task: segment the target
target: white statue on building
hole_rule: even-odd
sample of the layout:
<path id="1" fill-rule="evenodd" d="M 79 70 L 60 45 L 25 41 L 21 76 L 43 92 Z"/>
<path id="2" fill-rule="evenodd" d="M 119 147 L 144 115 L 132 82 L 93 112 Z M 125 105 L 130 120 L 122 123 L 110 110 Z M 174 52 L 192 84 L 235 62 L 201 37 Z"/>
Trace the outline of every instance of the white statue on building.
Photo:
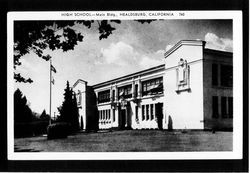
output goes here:
<path id="1" fill-rule="evenodd" d="M 180 61 L 178 63 L 178 67 L 176 68 L 177 76 L 176 75 L 177 79 L 177 91 L 185 89 L 189 89 L 189 79 L 190 69 L 188 64 L 187 61 L 181 58 L 180 57 Z"/>

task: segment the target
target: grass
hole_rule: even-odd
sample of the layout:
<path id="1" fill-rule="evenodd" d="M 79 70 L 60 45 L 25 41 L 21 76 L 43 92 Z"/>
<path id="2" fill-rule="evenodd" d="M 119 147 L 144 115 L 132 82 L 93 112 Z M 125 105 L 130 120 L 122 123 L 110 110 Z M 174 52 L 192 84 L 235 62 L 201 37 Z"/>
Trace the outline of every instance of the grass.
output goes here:
<path id="1" fill-rule="evenodd" d="M 26 138 L 17 138 L 14 140 L 15 146 L 15 152 L 28 152 L 26 151 L 35 152 L 125 152 L 132 151 L 136 152 L 153 151 L 232 151 L 233 132 L 218 132 L 214 133 L 207 131 L 189 131 L 186 133 L 182 133 L 179 131 L 167 132 L 169 131 L 149 130 L 127 130 L 125 131 L 102 132 L 94 133 L 79 133 L 75 135 L 68 136 L 68 138 L 62 139 L 47 140 L 47 137 L 43 136 Z"/>

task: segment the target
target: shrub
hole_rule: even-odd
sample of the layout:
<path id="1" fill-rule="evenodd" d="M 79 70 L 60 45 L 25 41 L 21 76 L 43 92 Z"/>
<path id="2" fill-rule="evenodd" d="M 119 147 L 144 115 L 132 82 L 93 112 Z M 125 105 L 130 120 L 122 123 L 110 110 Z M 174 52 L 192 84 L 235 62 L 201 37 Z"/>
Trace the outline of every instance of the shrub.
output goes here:
<path id="1" fill-rule="evenodd" d="M 44 134 L 48 133 L 47 132 L 47 127 L 49 123 L 48 121 L 33 121 L 35 122 L 21 123 L 14 123 L 14 136 L 15 138 L 22 137 L 27 137 L 36 136 Z"/>
<path id="2" fill-rule="evenodd" d="M 46 134 L 47 132 L 47 128 L 49 124 L 49 122 L 47 121 L 36 121 L 31 123 L 32 131 L 33 135 L 37 136 L 42 134 Z"/>
<path id="3" fill-rule="evenodd" d="M 71 128 L 69 124 L 68 123 L 60 122 L 59 123 L 55 123 L 48 126 L 47 133 L 47 138 L 50 139 L 64 138 L 68 138 L 67 137 L 69 134 Z"/>
<path id="4" fill-rule="evenodd" d="M 27 137 L 32 136 L 32 131 L 31 124 L 29 123 L 14 123 L 14 136 L 15 138 L 22 137 Z"/>

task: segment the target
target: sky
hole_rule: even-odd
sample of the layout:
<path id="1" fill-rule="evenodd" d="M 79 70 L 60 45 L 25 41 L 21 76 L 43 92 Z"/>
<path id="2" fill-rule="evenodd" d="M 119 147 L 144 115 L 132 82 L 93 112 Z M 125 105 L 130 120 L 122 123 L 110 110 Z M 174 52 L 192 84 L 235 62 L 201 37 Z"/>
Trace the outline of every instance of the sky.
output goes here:
<path id="1" fill-rule="evenodd" d="M 118 77 L 159 65 L 164 63 L 164 53 L 179 41 L 183 40 L 200 39 L 206 41 L 206 48 L 232 52 L 233 51 L 232 28 L 232 20 L 166 20 L 154 21 L 149 24 L 147 23 L 142 24 L 131 20 L 121 21 L 121 24 L 112 24 L 117 29 L 107 39 L 99 40 L 99 35 L 96 23 L 89 29 L 80 25 L 73 26 L 75 30 L 82 33 L 84 37 L 83 42 L 79 42 L 72 51 L 64 52 L 60 50 L 52 51 L 48 50 L 44 51 L 52 56 L 52 63 L 58 72 L 53 74 L 55 83 L 52 87 L 52 114 L 57 113 L 57 108 L 63 103 L 63 95 L 67 79 L 71 86 L 79 79 L 87 81 L 89 86 Z M 22 65 L 17 67 L 16 72 L 20 72 L 25 77 L 30 77 L 34 82 L 30 84 L 28 83 L 15 83 L 15 91 L 18 87 L 27 98 L 32 111 L 36 112 L 40 114 L 45 109 L 48 114 L 49 110 L 49 62 L 42 59 L 33 53 L 29 53 L 21 58 Z"/>

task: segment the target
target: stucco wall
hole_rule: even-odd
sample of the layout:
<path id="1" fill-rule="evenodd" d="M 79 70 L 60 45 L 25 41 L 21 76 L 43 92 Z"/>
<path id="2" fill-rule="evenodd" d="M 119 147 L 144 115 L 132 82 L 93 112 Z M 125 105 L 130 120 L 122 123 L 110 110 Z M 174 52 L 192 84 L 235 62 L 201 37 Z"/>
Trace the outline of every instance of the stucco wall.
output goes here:
<path id="1" fill-rule="evenodd" d="M 202 42 L 197 42 L 194 45 L 190 44 L 186 45 L 182 45 L 171 54 L 165 58 L 165 64 L 164 93 L 164 109 L 166 118 L 170 116 L 172 120 L 173 129 L 204 129 L 203 119 L 204 121 L 203 114 L 203 67 L 202 63 L 203 51 Z M 187 62 L 190 67 L 190 91 L 185 91 L 178 93 L 176 92 L 177 88 L 177 80 L 176 69 L 180 58 L 187 60 Z M 168 128 L 168 121 L 165 122 L 164 128 Z"/>
<path id="2" fill-rule="evenodd" d="M 230 56 L 226 56 L 222 54 L 206 54 L 208 53 L 204 54 L 204 65 L 203 67 L 204 71 L 203 76 L 204 74 L 204 79 L 203 83 L 204 89 L 204 113 L 205 125 L 205 129 L 212 129 L 214 128 L 219 129 L 223 129 L 227 128 L 228 129 L 233 127 L 233 119 L 231 118 L 222 118 L 221 111 L 221 97 L 224 96 L 229 97 L 233 97 L 233 93 L 232 88 L 225 87 L 215 86 L 212 85 L 212 64 L 216 64 L 220 65 L 221 64 L 232 65 L 232 57 Z M 212 105 L 212 96 L 218 96 L 219 98 L 219 102 L 218 106 L 219 116 L 218 118 L 212 118 L 212 110 L 213 112 Z"/>
<path id="3" fill-rule="evenodd" d="M 158 103 L 163 103 L 164 99 L 163 96 L 157 96 L 153 97 L 152 96 L 145 98 L 141 99 L 141 101 L 138 107 L 138 121 L 136 121 L 135 114 L 135 108 L 136 104 L 132 102 L 131 105 L 131 110 L 132 128 L 135 129 L 158 129 L 157 119 L 155 113 L 155 109 L 154 112 L 154 119 L 142 120 L 142 105 L 148 105 L 152 104 L 154 105 Z M 151 114 L 150 115 L 151 117 Z"/>
<path id="4" fill-rule="evenodd" d="M 112 122 L 113 118 L 112 120 L 112 112 L 111 105 L 109 104 L 104 104 L 106 103 L 99 105 L 98 107 L 98 111 L 106 110 L 110 110 L 111 118 L 110 120 L 100 120 L 99 118 L 99 128 L 102 129 L 107 129 L 115 126 L 115 123 Z"/>
<path id="5" fill-rule="evenodd" d="M 86 115 L 86 92 L 87 82 L 80 81 L 79 83 L 79 80 L 76 84 L 75 86 L 74 84 L 73 91 L 77 94 L 79 90 L 81 93 L 81 105 L 77 106 L 79 107 L 79 124 L 81 124 L 81 116 L 83 119 L 83 129 L 86 129 L 86 118 L 87 120 Z"/>

